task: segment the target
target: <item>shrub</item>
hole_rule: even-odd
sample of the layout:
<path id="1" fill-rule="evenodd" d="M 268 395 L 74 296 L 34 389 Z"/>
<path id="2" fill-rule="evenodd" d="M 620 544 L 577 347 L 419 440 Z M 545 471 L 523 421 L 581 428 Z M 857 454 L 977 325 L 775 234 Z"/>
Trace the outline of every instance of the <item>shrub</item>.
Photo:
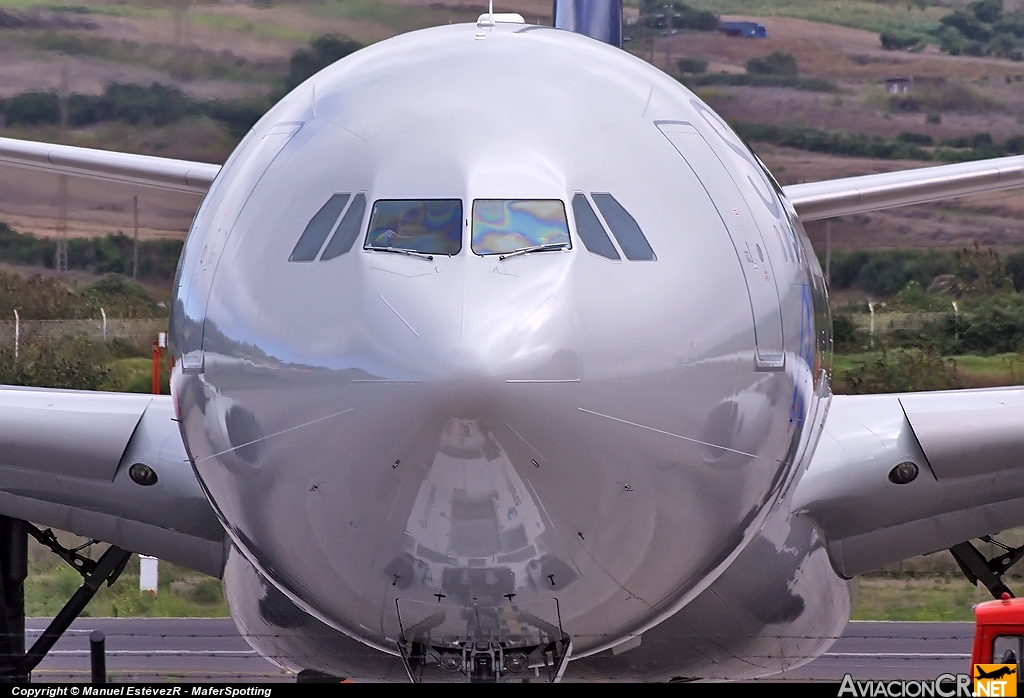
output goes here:
<path id="1" fill-rule="evenodd" d="M 833 322 L 833 337 L 834 349 L 839 352 L 848 351 L 859 351 L 868 343 L 866 333 L 861 330 L 850 315 L 845 313 L 834 313 L 832 318 Z"/>
<path id="2" fill-rule="evenodd" d="M 864 394 L 952 389 L 957 387 L 955 360 L 944 358 L 932 349 L 884 351 L 872 360 L 866 361 L 843 373 L 839 378 L 845 385 L 847 394 Z"/>
<path id="3" fill-rule="evenodd" d="M 708 63 L 707 59 L 700 57 L 683 57 L 677 60 L 677 65 L 680 73 L 689 74 L 702 74 L 707 71 Z"/>
<path id="4" fill-rule="evenodd" d="M 692 8 L 680 2 L 673 2 L 672 23 L 673 28 L 698 30 L 703 31 L 717 31 L 719 24 L 718 18 L 714 12 Z"/>
<path id="5" fill-rule="evenodd" d="M 55 91 L 44 92 L 34 91 L 13 96 L 4 101 L 3 108 L 7 125 L 26 125 L 55 124 L 60 121 L 60 114 L 59 101 Z"/>
<path id="6" fill-rule="evenodd" d="M 880 41 L 883 48 L 887 50 L 919 50 L 927 43 L 927 39 L 916 32 L 899 29 L 884 31 L 880 34 Z"/>
<path id="7" fill-rule="evenodd" d="M 8 385 L 19 385 L 84 390 L 99 390 L 109 375 L 102 347 L 84 337 L 66 337 L 55 340 L 44 340 L 32 343 L 22 343 L 17 361 L 12 347 L 0 347 L 0 383 Z"/>
<path id="8" fill-rule="evenodd" d="M 754 57 L 747 61 L 746 68 L 748 73 L 764 75 L 797 76 L 799 73 L 797 63 L 795 59 L 791 54 L 779 52 L 775 52 L 764 57 Z"/>
<path id="9" fill-rule="evenodd" d="M 312 40 L 308 49 L 301 49 L 293 54 L 290 60 L 288 75 L 284 79 L 282 97 L 317 72 L 363 47 L 361 43 L 344 36 L 338 35 L 324 35 Z"/>
<path id="10" fill-rule="evenodd" d="M 113 273 L 129 276 L 132 271 L 134 241 L 125 234 L 118 232 L 104 237 L 86 238 L 73 238 L 68 241 L 68 268 L 85 270 L 100 274 Z M 56 243 L 52 240 L 38 238 L 30 234 L 19 233 L 0 221 L 0 261 L 15 264 L 52 266 L 56 252 Z M 183 243 L 179 240 L 170 239 L 140 240 L 138 278 L 165 281 L 173 278 Z"/>
<path id="11" fill-rule="evenodd" d="M 1024 251 L 1018 251 L 1007 256 L 1005 264 L 1007 273 L 1016 291 L 1024 291 Z"/>
<path id="12" fill-rule="evenodd" d="M 934 145 L 934 139 L 930 136 L 931 135 L 911 132 L 901 132 L 897 137 L 897 141 L 903 142 L 915 145 L 924 146 L 929 146 Z"/>
<path id="13" fill-rule="evenodd" d="M 949 111 L 970 113 L 987 111 L 997 106 L 996 102 L 964 84 L 957 82 L 940 82 L 942 83 L 920 85 L 911 93 L 899 95 L 892 95 L 889 99 L 890 108 L 899 111 L 915 111 L 944 112 Z"/>

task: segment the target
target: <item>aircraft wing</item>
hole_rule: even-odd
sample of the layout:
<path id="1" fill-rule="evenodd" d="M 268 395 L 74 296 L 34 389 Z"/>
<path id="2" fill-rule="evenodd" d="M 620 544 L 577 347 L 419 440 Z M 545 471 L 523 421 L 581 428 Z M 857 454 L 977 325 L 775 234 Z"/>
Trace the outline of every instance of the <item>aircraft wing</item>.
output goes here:
<path id="1" fill-rule="evenodd" d="M 802 221 L 817 220 L 838 216 L 935 201 L 968 194 L 996 191 L 1024 186 L 1024 155 L 900 171 L 787 186 L 783 188 Z"/>
<path id="2" fill-rule="evenodd" d="M 815 521 L 824 533 L 834 568 L 848 578 L 912 556 L 947 549 L 959 543 L 1024 524 L 1024 387 L 875 395 L 834 396 L 817 449 L 793 496 L 792 510 Z M 900 485 L 889 477 L 901 463 L 912 463 L 918 472 L 913 480 Z"/>
<path id="3" fill-rule="evenodd" d="M 220 165 L 78 147 L 42 143 L 0 137 L 0 165 L 23 167 L 58 174 L 97 179 L 202 195 L 208 190 L 220 169 Z"/>
<path id="4" fill-rule="evenodd" d="M 0 400 L 0 514 L 111 543 L 130 551 L 150 555 L 219 577 L 223 569 L 227 550 L 225 534 L 196 478 L 183 445 L 169 396 L 7 387 L 1 387 Z M 138 484 L 129 473 L 134 464 L 146 465 L 158 476 L 154 484 Z"/>

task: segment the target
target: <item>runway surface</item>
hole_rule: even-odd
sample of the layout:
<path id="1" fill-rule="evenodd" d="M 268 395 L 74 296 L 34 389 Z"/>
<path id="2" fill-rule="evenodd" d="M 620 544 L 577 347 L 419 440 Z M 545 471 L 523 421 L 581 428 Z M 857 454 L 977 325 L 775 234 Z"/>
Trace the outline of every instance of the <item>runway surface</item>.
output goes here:
<path id="1" fill-rule="evenodd" d="M 231 619 L 103 619 L 79 618 L 32 675 L 35 682 L 90 680 L 89 633 L 96 628 L 106 633 L 108 675 L 111 681 L 122 682 L 292 682 L 295 678 L 256 654 L 237 633 Z M 933 679 L 943 673 L 968 673 L 974 624 L 968 623 L 851 622 L 830 651 L 802 668 L 772 678 L 776 681 L 816 681 L 839 682 L 847 672 L 857 679 Z M 27 641 L 30 645 L 47 623 L 46 619 L 30 619 Z"/>

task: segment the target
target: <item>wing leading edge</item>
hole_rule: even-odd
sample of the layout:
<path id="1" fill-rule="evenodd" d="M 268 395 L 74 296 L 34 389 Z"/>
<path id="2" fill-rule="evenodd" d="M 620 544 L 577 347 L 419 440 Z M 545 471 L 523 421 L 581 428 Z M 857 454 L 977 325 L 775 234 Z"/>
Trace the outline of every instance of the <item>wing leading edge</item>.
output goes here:
<path id="1" fill-rule="evenodd" d="M 96 179 L 201 195 L 205 194 L 220 170 L 220 165 L 78 147 L 41 143 L 0 137 L 0 164 L 72 176 Z"/>
<path id="2" fill-rule="evenodd" d="M 970 194 L 1003 190 L 1024 186 L 1024 156 L 1009 157 L 832 180 L 782 187 L 803 221 L 814 220 L 935 201 Z"/>
<path id="3" fill-rule="evenodd" d="M 153 556 L 219 577 L 223 570 L 227 549 L 225 534 L 196 478 L 182 442 L 169 396 L 3 387 L 0 391 L 0 514 L 115 544 L 123 549 Z M 142 485 L 132 479 L 128 470 L 138 462 L 150 467 L 157 475 L 156 484 Z"/>
<path id="4" fill-rule="evenodd" d="M 898 560 L 951 547 L 965 541 L 1024 524 L 1024 387 L 877 395 L 834 396 L 818 447 L 792 498 L 792 511 L 815 520 L 825 534 L 834 568 L 847 579 Z M 913 463 L 918 476 L 903 485 L 892 481 L 889 476 L 900 463 Z"/>

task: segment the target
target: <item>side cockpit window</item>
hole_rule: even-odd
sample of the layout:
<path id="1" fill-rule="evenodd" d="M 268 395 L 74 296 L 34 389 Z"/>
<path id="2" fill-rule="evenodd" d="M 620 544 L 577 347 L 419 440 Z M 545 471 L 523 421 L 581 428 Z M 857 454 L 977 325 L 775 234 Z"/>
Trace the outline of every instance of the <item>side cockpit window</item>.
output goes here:
<path id="1" fill-rule="evenodd" d="M 636 220 L 610 193 L 591 193 L 591 198 L 604 220 L 603 224 L 586 195 L 578 191 L 573 198 L 572 203 L 578 235 L 588 251 L 611 260 L 621 260 L 620 252 L 630 261 L 657 261 L 655 253 Z M 618 245 L 618 250 L 607 233 L 609 229 Z"/>
<path id="2" fill-rule="evenodd" d="M 364 249 L 393 252 L 407 252 L 431 255 L 454 255 L 460 252 L 462 244 L 462 201 L 457 199 L 438 199 L 434 200 L 379 200 L 374 203 Z"/>
<path id="3" fill-rule="evenodd" d="M 476 255 L 507 255 L 538 251 L 551 251 L 571 248 L 565 205 L 559 200 L 516 200 L 480 199 L 473 202 L 471 249 Z"/>
<path id="4" fill-rule="evenodd" d="M 596 214 L 583 193 L 576 193 L 573 198 L 572 205 L 576 225 L 577 233 L 587 250 L 600 256 L 619 261 L 620 257 L 615 249 Z"/>
<path id="5" fill-rule="evenodd" d="M 310 220 L 300 237 L 289 257 L 289 261 L 298 262 L 315 260 L 328 236 L 335 226 L 351 195 L 347 193 L 340 193 L 332 196 Z"/>
<path id="6" fill-rule="evenodd" d="M 600 212 L 627 259 L 631 261 L 655 261 L 656 257 L 652 248 L 635 220 L 610 193 L 592 193 L 592 197 Z"/>
<path id="7" fill-rule="evenodd" d="M 327 261 L 350 251 L 360 231 L 366 208 L 366 196 L 361 193 L 356 195 L 351 205 L 345 214 L 337 230 L 321 256 L 321 261 Z"/>

